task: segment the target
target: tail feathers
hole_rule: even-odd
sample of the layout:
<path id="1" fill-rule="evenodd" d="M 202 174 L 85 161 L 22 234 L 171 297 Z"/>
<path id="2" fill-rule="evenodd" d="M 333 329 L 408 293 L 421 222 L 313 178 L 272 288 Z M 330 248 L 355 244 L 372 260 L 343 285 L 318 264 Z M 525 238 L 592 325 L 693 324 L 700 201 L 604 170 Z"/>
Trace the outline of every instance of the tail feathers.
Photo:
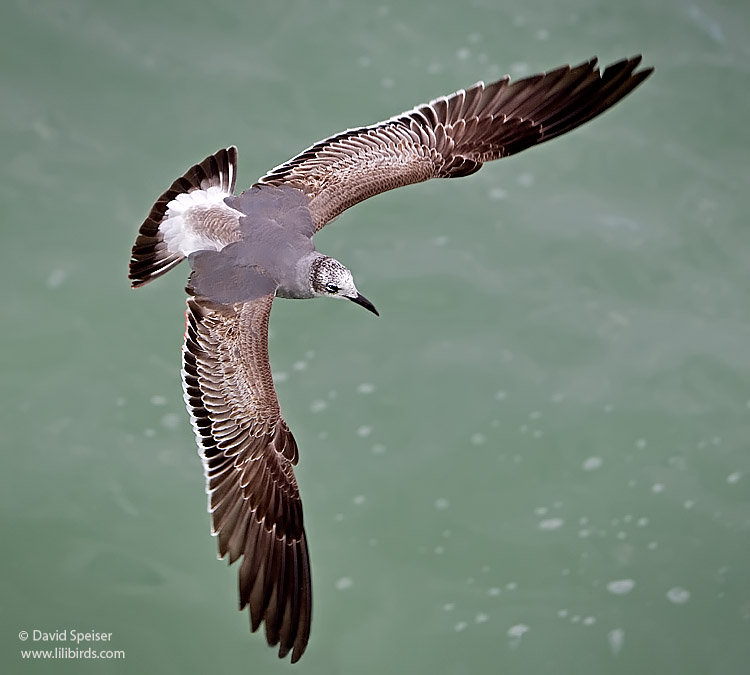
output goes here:
<path id="1" fill-rule="evenodd" d="M 206 190 L 211 187 L 217 187 L 228 194 L 233 194 L 236 180 L 237 158 L 237 147 L 231 146 L 208 157 L 202 162 L 190 168 L 184 175 L 173 182 L 169 189 L 160 196 L 153 206 L 147 218 L 140 227 L 138 236 L 132 250 L 129 269 L 129 277 L 132 287 L 139 287 L 165 273 L 181 262 L 185 258 L 182 254 L 169 251 L 163 235 L 159 228 L 165 218 L 169 205 L 178 195 L 196 190 Z"/>

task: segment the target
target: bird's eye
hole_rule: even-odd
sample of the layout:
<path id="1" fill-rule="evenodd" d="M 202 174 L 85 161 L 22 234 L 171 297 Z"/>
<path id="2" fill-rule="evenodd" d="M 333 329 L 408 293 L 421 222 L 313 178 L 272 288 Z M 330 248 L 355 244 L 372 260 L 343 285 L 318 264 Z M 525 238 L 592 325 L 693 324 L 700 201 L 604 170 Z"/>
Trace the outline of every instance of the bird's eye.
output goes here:
<path id="1" fill-rule="evenodd" d="M 328 283 L 325 287 L 328 292 L 336 294 L 340 290 L 339 286 L 336 285 L 332 283 Z"/>

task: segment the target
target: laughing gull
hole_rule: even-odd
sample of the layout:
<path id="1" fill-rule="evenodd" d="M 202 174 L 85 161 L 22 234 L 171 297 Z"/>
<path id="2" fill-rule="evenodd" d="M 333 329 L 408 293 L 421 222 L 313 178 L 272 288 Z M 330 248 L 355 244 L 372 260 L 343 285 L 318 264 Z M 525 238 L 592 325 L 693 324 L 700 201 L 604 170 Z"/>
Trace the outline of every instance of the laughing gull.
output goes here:
<path id="1" fill-rule="evenodd" d="M 511 82 L 509 76 L 488 85 L 482 82 L 371 126 L 350 129 L 321 141 L 269 172 L 245 192 L 234 196 L 238 152 L 234 146 L 218 151 L 180 177 L 158 199 L 141 227 L 131 255 L 129 277 L 136 288 L 167 272 L 187 257 L 190 263 L 182 374 L 184 397 L 196 437 L 206 477 L 209 506 L 220 555 L 233 563 L 242 557 L 239 573 L 239 609 L 249 606 L 252 632 L 265 622 L 267 642 L 296 663 L 307 647 L 311 624 L 311 575 L 301 502 L 293 468 L 298 459 L 298 446 L 280 412 L 268 358 L 268 321 L 274 298 L 346 298 L 377 314 L 374 305 L 357 291 L 351 272 L 340 262 L 315 250 L 313 235 L 347 208 L 384 191 L 433 178 L 465 177 L 479 170 L 484 162 L 511 155 L 575 129 L 613 106 L 648 77 L 653 68 L 639 69 L 640 55 L 599 70 L 596 59 Z"/>

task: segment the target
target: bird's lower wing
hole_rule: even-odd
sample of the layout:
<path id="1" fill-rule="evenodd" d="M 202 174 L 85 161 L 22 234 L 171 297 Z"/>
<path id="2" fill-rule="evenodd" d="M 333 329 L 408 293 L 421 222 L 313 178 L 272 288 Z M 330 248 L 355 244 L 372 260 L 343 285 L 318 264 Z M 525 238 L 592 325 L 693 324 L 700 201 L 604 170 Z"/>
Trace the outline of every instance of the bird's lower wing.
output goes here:
<path id="1" fill-rule="evenodd" d="M 567 132 L 593 118 L 616 103 L 637 86 L 653 71 L 649 68 L 636 72 L 641 56 L 611 64 L 600 72 L 595 59 L 572 68 L 568 66 L 513 82 L 507 77 L 486 86 L 481 82 L 468 89 L 434 100 L 376 125 L 348 130 L 319 142 L 262 177 L 259 182 L 274 185 L 288 184 L 303 190 L 308 196 L 316 231 L 344 210 L 365 199 L 388 190 L 437 177 L 466 176 L 480 169 L 484 162 L 511 155 Z"/>
<path id="2" fill-rule="evenodd" d="M 279 644 L 280 658 L 292 650 L 292 663 L 300 659 L 309 638 L 311 618 L 311 576 L 301 503 L 292 468 L 298 458 L 296 442 L 281 416 L 268 361 L 268 322 L 274 293 L 249 302 L 223 305 L 195 297 L 188 298 L 182 374 L 186 401 L 204 465 L 214 534 L 218 537 L 220 557 L 228 556 L 230 564 L 243 557 L 239 574 L 240 609 L 248 605 L 253 632 L 264 621 L 269 645 Z"/>

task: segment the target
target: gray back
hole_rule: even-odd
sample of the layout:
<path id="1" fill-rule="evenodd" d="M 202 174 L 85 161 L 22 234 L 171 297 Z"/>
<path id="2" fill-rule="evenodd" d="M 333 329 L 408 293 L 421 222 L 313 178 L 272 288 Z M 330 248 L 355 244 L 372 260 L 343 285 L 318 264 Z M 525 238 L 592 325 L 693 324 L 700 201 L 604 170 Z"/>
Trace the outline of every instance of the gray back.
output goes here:
<path id="1" fill-rule="evenodd" d="M 225 203 L 243 215 L 238 219 L 242 238 L 218 251 L 198 251 L 189 256 L 192 269 L 189 285 L 198 295 L 225 304 L 252 300 L 272 292 L 278 287 L 293 288 L 297 281 L 297 264 L 301 258 L 315 249 L 311 238 L 315 231 L 306 196 L 300 190 L 287 186 L 276 186 L 255 185 L 238 196 L 226 197 Z"/>

